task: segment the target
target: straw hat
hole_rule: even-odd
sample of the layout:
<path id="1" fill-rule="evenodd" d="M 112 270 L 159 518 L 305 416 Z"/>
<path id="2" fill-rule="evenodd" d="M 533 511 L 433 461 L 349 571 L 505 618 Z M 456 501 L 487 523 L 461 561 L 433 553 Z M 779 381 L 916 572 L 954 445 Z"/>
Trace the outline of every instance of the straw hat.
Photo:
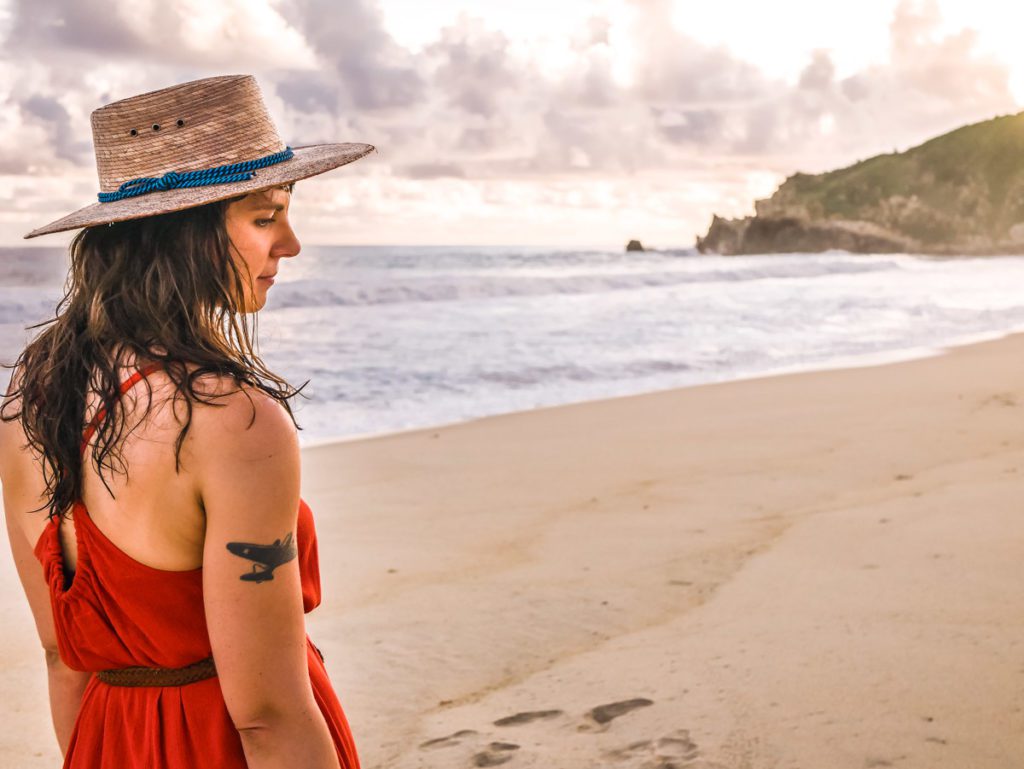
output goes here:
<path id="1" fill-rule="evenodd" d="M 253 76 L 237 75 L 197 80 L 114 102 L 92 112 L 91 119 L 100 187 L 99 201 L 26 234 L 24 238 L 176 211 L 307 178 L 360 159 L 374 150 L 373 145 L 357 143 L 323 144 L 290 148 L 281 141 L 264 105 L 259 88 Z"/>

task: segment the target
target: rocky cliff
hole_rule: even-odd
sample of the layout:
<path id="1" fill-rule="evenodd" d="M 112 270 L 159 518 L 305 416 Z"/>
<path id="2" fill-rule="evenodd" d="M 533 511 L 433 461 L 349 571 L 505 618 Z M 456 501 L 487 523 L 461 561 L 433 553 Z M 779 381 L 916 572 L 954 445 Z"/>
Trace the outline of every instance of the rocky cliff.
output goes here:
<path id="1" fill-rule="evenodd" d="M 755 201 L 755 215 L 733 220 L 715 216 L 706 235 L 697 237 L 696 248 L 702 253 L 737 254 L 822 251 L 836 248 L 859 253 L 899 252 L 946 255 L 1024 254 L 1024 111 L 958 129 L 903 152 L 876 156 L 842 169 L 815 175 L 799 173 L 789 176 L 770 198 Z"/>

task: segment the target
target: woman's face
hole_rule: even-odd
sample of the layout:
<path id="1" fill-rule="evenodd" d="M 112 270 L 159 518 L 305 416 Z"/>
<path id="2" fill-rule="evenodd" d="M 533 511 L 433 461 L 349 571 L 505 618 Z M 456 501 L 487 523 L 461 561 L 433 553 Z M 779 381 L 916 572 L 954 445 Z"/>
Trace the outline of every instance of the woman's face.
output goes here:
<path id="1" fill-rule="evenodd" d="M 243 305 L 243 312 L 255 312 L 266 304 L 267 292 L 274 281 L 273 276 L 277 274 L 280 258 L 296 256 L 300 251 L 301 246 L 289 222 L 288 215 L 291 193 L 287 188 L 275 188 L 252 193 L 228 205 L 225 216 L 225 226 L 232 245 L 232 254 L 241 272 L 246 293 Z"/>

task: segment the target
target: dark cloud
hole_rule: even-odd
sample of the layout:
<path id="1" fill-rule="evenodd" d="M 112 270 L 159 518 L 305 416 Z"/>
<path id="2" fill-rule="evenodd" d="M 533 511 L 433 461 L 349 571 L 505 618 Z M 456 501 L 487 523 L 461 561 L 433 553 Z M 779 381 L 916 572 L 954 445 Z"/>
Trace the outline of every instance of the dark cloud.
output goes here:
<path id="1" fill-rule="evenodd" d="M 28 173 L 29 169 L 29 163 L 27 158 L 23 152 L 0 149 L 0 174 L 11 175 L 20 175 Z"/>
<path id="2" fill-rule="evenodd" d="M 463 168 L 453 163 L 434 162 L 407 165 L 397 169 L 401 175 L 414 179 L 457 178 L 464 178 L 466 174 Z"/>
<path id="3" fill-rule="evenodd" d="M 674 144 L 706 145 L 715 142 L 721 135 L 724 123 L 724 117 L 721 111 L 710 109 L 695 109 L 675 111 L 655 107 L 652 111 L 661 136 Z"/>
<path id="4" fill-rule="evenodd" d="M 324 112 L 335 114 L 339 107 L 340 89 L 336 78 L 329 74 L 318 72 L 299 72 L 282 75 L 277 81 L 276 91 L 289 107 L 304 112 Z"/>
<path id="5" fill-rule="evenodd" d="M 73 128 L 70 115 L 60 102 L 49 96 L 33 95 L 21 103 L 22 112 L 28 117 L 44 124 L 52 131 L 55 157 L 77 163 L 86 163 L 92 156 L 92 143 L 83 139 L 84 132 Z"/>
<path id="6" fill-rule="evenodd" d="M 206 67 L 229 67 L 231 72 L 240 68 L 258 71 L 287 64 L 294 56 L 296 42 L 302 40 L 294 30 L 282 24 L 277 28 L 262 22 L 277 17 L 272 6 L 233 6 L 222 9 L 223 29 L 213 36 L 196 35 L 190 9 L 183 4 L 164 0 L 134 0 L 130 3 L 107 0 L 11 0 L 11 22 L 4 49 L 58 67 L 92 69 L 114 61 L 143 69 L 143 78 L 150 73 L 159 79 L 163 68 L 171 67 L 195 77 L 225 72 L 201 72 Z"/>
<path id="7" fill-rule="evenodd" d="M 322 60 L 330 66 L 338 92 L 347 96 L 347 105 L 362 110 L 393 110 L 415 106 L 424 100 L 427 85 L 416 66 L 415 57 L 395 43 L 385 29 L 376 5 L 365 0 L 352 0 L 342 3 L 335 0 L 296 0 L 280 7 L 284 15 L 303 35 Z M 309 79 L 318 85 L 297 83 L 294 76 L 290 82 L 292 92 L 323 92 L 323 78 L 310 74 Z"/>
<path id="8" fill-rule="evenodd" d="M 815 50 L 812 55 L 812 60 L 800 74 L 798 85 L 800 89 L 815 91 L 821 91 L 830 88 L 835 76 L 835 67 L 827 50 Z"/>
<path id="9" fill-rule="evenodd" d="M 426 57 L 433 62 L 434 83 L 445 94 L 449 104 L 464 112 L 489 118 L 498 113 L 506 96 L 514 89 L 529 87 L 524 75 L 532 74 L 521 71 L 509 61 L 507 38 L 501 33 L 487 30 L 481 23 L 466 20 L 458 25 L 444 29 L 438 41 L 426 49 Z"/>
<path id="10" fill-rule="evenodd" d="M 581 64 L 579 68 L 567 76 L 563 87 L 558 93 L 562 104 L 573 107 L 591 108 L 605 110 L 621 103 L 624 96 L 622 90 L 613 80 L 610 64 L 606 58 L 598 56 L 589 56 Z"/>
<path id="11" fill-rule="evenodd" d="M 58 101 L 51 97 L 37 96 L 33 96 L 23 101 L 22 106 L 23 110 L 29 115 L 40 118 L 46 121 L 54 122 L 59 121 L 66 121 L 68 117 L 68 113 Z"/>
<path id="12" fill-rule="evenodd" d="M 857 102 L 870 97 L 870 89 L 869 78 L 861 74 L 856 74 L 843 79 L 839 84 L 840 90 L 843 96 L 851 102 Z"/>
<path id="13" fill-rule="evenodd" d="M 59 0 L 14 0 L 11 9 L 13 22 L 6 46 L 13 51 L 80 50 L 108 55 L 126 55 L 143 53 L 145 44 L 123 19 L 117 5 L 107 0 L 76 0 L 70 3 Z"/>
<path id="14" fill-rule="evenodd" d="M 471 154 L 491 151 L 499 147 L 500 135 L 497 131 L 486 128 L 465 127 L 459 132 L 455 144 L 457 150 Z"/>

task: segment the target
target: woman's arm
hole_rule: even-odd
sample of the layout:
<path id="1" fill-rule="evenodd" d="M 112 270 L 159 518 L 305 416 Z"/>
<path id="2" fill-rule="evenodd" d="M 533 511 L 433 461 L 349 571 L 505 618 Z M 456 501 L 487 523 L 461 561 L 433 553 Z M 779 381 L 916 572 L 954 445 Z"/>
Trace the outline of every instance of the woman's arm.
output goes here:
<path id="1" fill-rule="evenodd" d="M 306 632 L 295 538 L 299 503 L 299 449 L 294 425 L 280 404 L 259 391 L 248 390 L 223 397 L 224 406 L 196 408 L 190 439 L 198 486 L 206 517 L 203 569 L 204 600 L 212 650 L 228 712 L 240 734 L 248 765 L 253 769 L 283 769 L 301 766 L 310 769 L 340 769 L 339 757 L 326 722 L 314 698 L 308 670 Z"/>
<path id="2" fill-rule="evenodd" d="M 48 687 L 51 715 L 62 756 L 66 754 L 72 731 L 79 712 L 83 693 L 92 674 L 71 669 L 64 664 L 56 651 L 46 650 L 45 654 L 48 673 Z"/>
<path id="3" fill-rule="evenodd" d="M 48 587 L 44 578 L 42 567 L 32 551 L 32 546 L 18 516 L 26 517 L 26 511 L 38 508 L 43 502 L 40 489 L 41 481 L 34 472 L 31 458 L 23 448 L 25 441 L 19 422 L 0 422 L 0 478 L 3 484 L 3 499 L 7 532 L 14 563 L 31 609 L 46 661 L 51 714 L 56 735 L 62 754 L 66 752 L 71 732 L 79 711 L 82 694 L 91 674 L 68 668 L 59 658 Z"/>

